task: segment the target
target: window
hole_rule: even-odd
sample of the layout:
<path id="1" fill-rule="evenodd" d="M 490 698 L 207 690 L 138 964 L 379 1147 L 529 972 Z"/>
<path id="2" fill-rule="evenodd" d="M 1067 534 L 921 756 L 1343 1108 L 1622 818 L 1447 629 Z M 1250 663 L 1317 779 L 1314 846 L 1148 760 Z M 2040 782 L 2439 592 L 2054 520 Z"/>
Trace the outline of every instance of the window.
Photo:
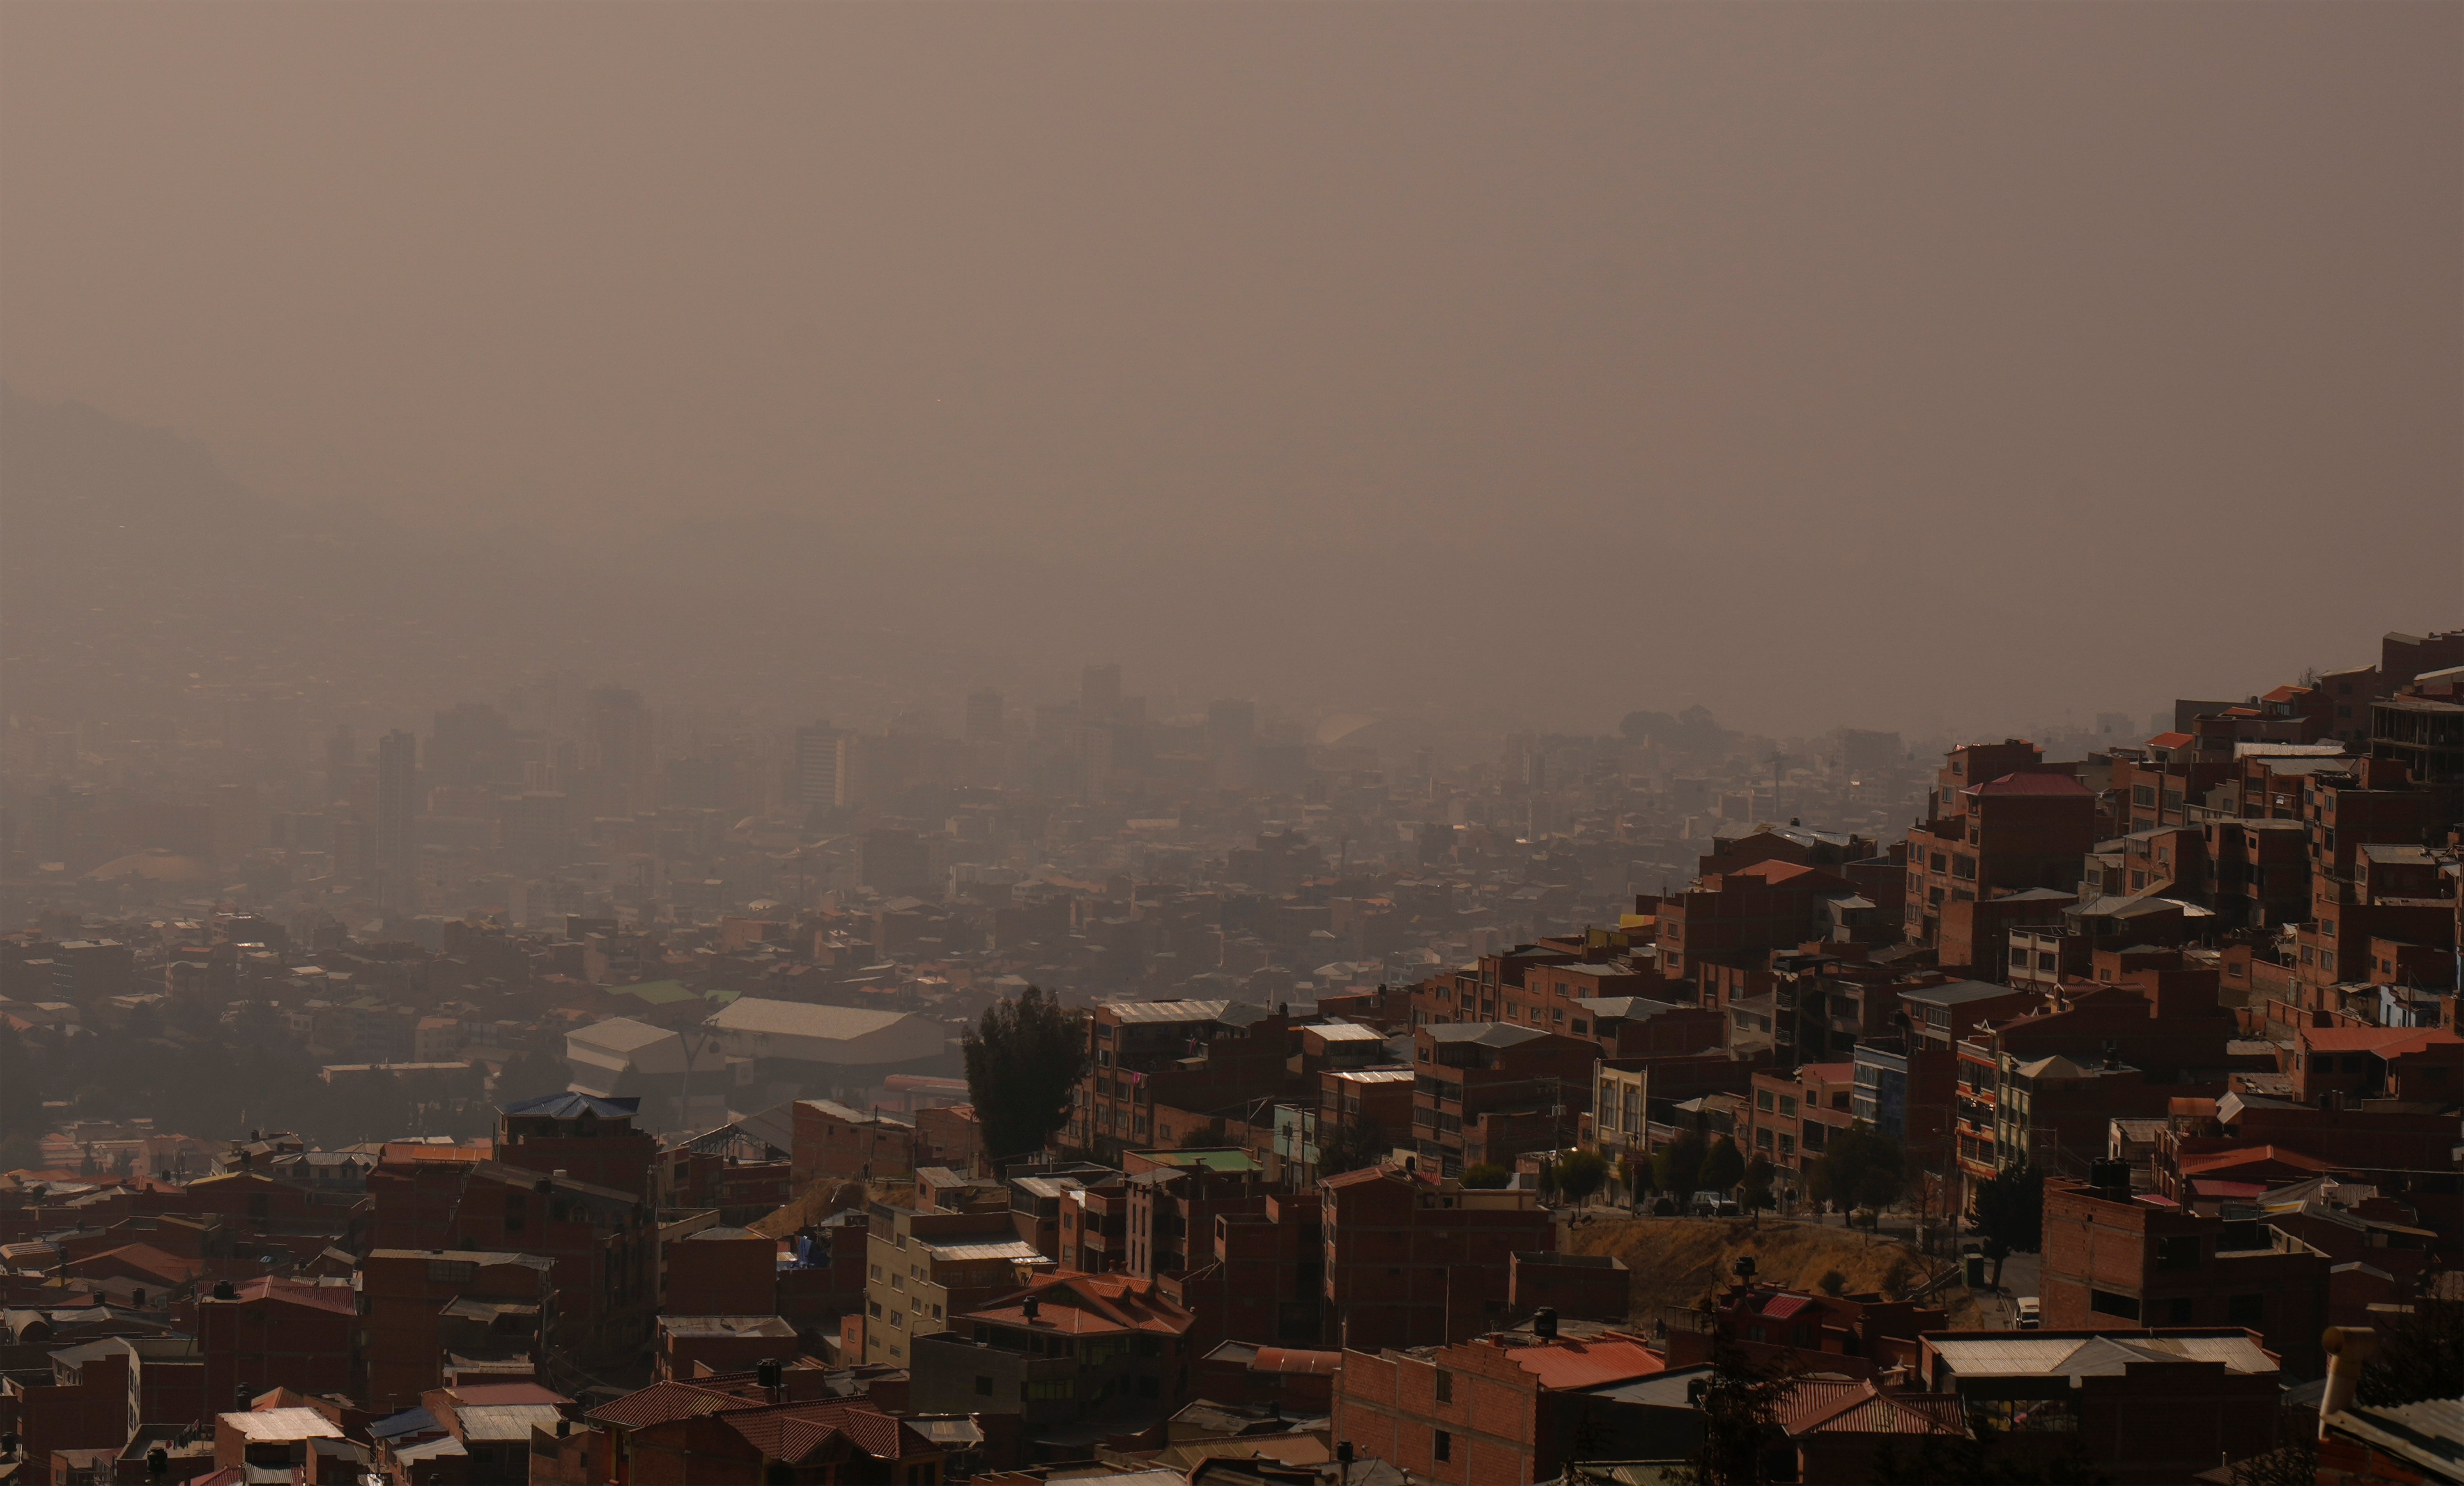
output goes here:
<path id="1" fill-rule="evenodd" d="M 2137 1298 L 2092 1288 L 2090 1296 L 2090 1310 L 2096 1314 L 2111 1316 L 2132 1320 L 2138 1320 L 2142 1306 Z"/>
<path id="2" fill-rule="evenodd" d="M 1793 1118 L 1797 1115 L 1797 1099 L 1791 1096 L 1781 1096 L 1778 1101 L 1779 1107 L 1778 1112 L 1781 1116 Z"/>
<path id="3" fill-rule="evenodd" d="M 1450 1432 L 1441 1430 L 1434 1431 L 1433 1446 L 1433 1454 L 1435 1459 L 1441 1461 L 1450 1461 L 1452 1437 Z"/>
<path id="4" fill-rule="evenodd" d="M 1451 1403 L 1453 1396 L 1454 1374 L 1450 1371 L 1441 1368 L 1436 1370 L 1435 1378 L 1436 1401 L 1440 1403 Z"/>
<path id="5" fill-rule="evenodd" d="M 1774 1101 L 1772 1094 L 1767 1089 L 1756 1090 L 1756 1108 L 1763 1112 L 1771 1112 L 1774 1108 Z"/>

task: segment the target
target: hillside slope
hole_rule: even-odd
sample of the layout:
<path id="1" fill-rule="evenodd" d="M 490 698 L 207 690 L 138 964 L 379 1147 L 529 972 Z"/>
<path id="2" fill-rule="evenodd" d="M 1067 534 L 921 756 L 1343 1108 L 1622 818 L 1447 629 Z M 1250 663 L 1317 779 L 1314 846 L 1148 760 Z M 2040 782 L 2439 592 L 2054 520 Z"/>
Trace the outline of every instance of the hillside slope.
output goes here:
<path id="1" fill-rule="evenodd" d="M 1758 1228 L 1747 1221 L 1676 1218 L 1618 1218 L 1584 1224 L 1573 1230 L 1565 1246 L 1573 1253 L 1617 1256 L 1633 1274 L 1634 1320 L 1646 1325 L 1666 1306 L 1683 1307 L 1732 1281 L 1736 1258 L 1752 1254 L 1759 1281 L 1786 1288 L 1817 1291 L 1825 1275 L 1837 1272 L 1842 1293 L 1905 1294 L 1925 1284 L 1931 1261 L 1902 1245 L 1837 1229 L 1767 1221 Z M 1982 1314 L 1966 1288 L 1954 1284 L 1934 1301 L 1947 1308 L 1952 1326 L 1983 1325 Z"/>

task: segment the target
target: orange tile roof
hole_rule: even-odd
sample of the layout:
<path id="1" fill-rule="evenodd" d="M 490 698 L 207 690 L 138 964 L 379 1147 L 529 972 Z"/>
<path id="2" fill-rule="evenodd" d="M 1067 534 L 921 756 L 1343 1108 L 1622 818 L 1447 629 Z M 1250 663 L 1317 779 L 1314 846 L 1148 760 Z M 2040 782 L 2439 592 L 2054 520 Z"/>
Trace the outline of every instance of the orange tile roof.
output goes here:
<path id="1" fill-rule="evenodd" d="M 1541 1388 L 1555 1390 L 1582 1389 L 1625 1382 L 1665 1370 L 1665 1360 L 1638 1342 L 1619 1341 L 1600 1342 L 1561 1342 L 1557 1343 L 1507 1349 L 1507 1357 L 1536 1379 Z"/>

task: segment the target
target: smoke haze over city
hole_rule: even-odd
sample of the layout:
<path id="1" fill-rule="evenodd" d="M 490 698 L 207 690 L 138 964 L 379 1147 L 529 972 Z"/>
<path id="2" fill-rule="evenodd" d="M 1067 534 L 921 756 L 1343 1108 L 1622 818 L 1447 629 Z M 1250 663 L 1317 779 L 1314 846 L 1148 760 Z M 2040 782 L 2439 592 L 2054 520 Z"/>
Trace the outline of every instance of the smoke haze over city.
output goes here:
<path id="1" fill-rule="evenodd" d="M 2129 1481 L 2464 1486 L 2464 3 L 0 3 L 0 1484 L 1464 1486 Z"/>
<path id="2" fill-rule="evenodd" d="M 1694 705 L 1774 737 L 1847 722 L 1927 737 L 2149 711 L 2179 692 L 2245 691 L 2438 618 L 2415 599 L 2455 590 L 2464 308 L 2464 112 L 2452 78 L 2464 20 L 2453 7 L 264 8 L 18 8 L 0 62 L 0 372 L 18 395 L 177 434 L 243 487 L 403 590 L 367 617 L 392 647 L 415 620 L 494 684 L 566 668 L 700 703 L 747 704 L 738 661 L 797 693 L 785 712 L 865 707 L 825 678 L 861 675 L 885 707 L 989 683 L 1061 693 L 1086 659 L 1118 659 L 1176 695 L 1249 695 L 1309 718 L 1354 710 L 1603 729 L 1629 708 Z M 2254 585 L 2351 597 L 2240 607 L 2186 653 L 2148 642 L 2163 600 L 2211 614 Z M 79 489 L 82 466 L 30 471 L 23 451 L 0 474 L 11 517 Z M 402 720 L 454 697 L 408 644 L 384 686 Z M 247 609 L 303 577 L 283 562 L 199 603 Z M 207 499 L 183 475 L 158 504 Z"/>

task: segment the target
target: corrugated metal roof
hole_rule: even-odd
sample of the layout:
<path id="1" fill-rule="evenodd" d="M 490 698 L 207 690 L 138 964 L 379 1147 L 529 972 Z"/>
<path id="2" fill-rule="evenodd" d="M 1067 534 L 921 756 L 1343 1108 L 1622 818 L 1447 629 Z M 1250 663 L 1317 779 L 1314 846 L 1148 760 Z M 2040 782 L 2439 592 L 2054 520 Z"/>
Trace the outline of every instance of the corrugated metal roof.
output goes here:
<path id="1" fill-rule="evenodd" d="M 1033 1244 L 1021 1240 L 942 1245 L 928 1245 L 935 1258 L 958 1261 L 1003 1259 L 1024 1262 L 1050 1263 Z"/>
<path id="2" fill-rule="evenodd" d="M 1219 1020 L 1223 1011 L 1235 1003 L 1222 1000 L 1181 1000 L 1177 1001 L 1118 1002 L 1102 1003 L 1100 1008 L 1124 1024 L 1164 1024 Z"/>
<path id="3" fill-rule="evenodd" d="M 278 1442 L 314 1438 L 341 1438 L 343 1432 L 314 1408 L 299 1407 L 225 1413 L 218 1416 L 247 1439 Z"/>
<path id="4" fill-rule="evenodd" d="M 553 1431 L 561 1416 L 560 1409 L 548 1405 L 530 1404 L 526 1405 L 490 1405 L 459 1408 L 455 1411 L 465 1439 L 491 1442 L 528 1441 L 535 1427 Z"/>

